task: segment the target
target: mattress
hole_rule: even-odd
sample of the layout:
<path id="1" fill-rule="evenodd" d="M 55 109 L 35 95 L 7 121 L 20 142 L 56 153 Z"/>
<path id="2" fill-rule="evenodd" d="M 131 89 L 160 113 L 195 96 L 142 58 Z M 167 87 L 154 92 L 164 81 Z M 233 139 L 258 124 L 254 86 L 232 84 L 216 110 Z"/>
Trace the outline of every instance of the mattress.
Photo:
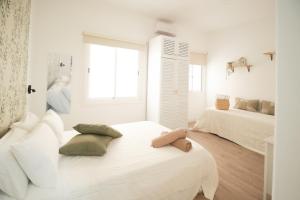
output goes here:
<path id="1" fill-rule="evenodd" d="M 198 131 L 213 133 L 232 141 L 251 150 L 259 153 L 264 155 L 265 143 L 265 139 L 274 135 L 275 117 L 271 115 L 261 114 L 263 113 L 252 112 L 236 109 L 231 109 L 227 111 L 221 110 L 217 110 L 214 108 L 208 108 L 197 122 L 195 125 L 194 130 L 200 130 Z"/>
<path id="2" fill-rule="evenodd" d="M 214 159 L 209 152 L 197 143 L 192 142 L 193 148 L 190 152 L 186 153 L 179 150 L 171 146 L 156 149 L 150 146 L 151 140 L 159 135 L 163 131 L 168 131 L 169 129 L 155 123 L 145 121 L 112 126 L 116 129 L 123 133 L 123 137 L 113 140 L 110 144 L 105 155 L 101 157 L 73 157 L 61 156 L 59 162 L 59 180 L 56 188 L 44 189 L 38 187 L 30 184 L 25 200 L 97 200 L 101 199 L 106 200 L 158 200 L 162 199 L 175 200 L 192 200 L 199 191 L 203 191 L 204 195 L 209 199 L 213 199 L 213 197 L 218 185 L 218 176 L 216 164 Z M 65 131 L 65 142 L 78 133 L 74 131 Z M 0 194 L 0 200 L 11 200 L 8 196 Z"/>

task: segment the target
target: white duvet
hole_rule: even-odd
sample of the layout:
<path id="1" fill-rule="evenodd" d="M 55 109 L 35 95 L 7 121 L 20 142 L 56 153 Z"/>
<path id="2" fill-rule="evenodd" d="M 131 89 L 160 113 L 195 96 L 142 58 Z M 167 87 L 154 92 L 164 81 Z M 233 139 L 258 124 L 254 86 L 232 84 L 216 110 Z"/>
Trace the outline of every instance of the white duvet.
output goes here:
<path id="1" fill-rule="evenodd" d="M 138 122 L 113 126 L 118 130 L 123 133 L 123 137 L 113 140 L 108 148 L 107 153 L 102 157 L 71 157 L 61 156 L 59 163 L 59 182 L 56 188 L 48 189 L 43 189 L 30 184 L 27 196 L 24 200 L 160 200 L 164 199 L 173 200 L 192 200 L 198 192 L 202 190 L 208 199 L 213 199 L 218 183 L 218 175 L 215 161 L 209 152 L 198 144 L 193 142 L 193 148 L 190 152 L 185 153 L 171 146 L 155 149 L 150 146 L 151 140 L 162 132 L 169 129 L 152 122 Z M 74 130 L 65 132 L 67 142 L 75 134 Z M 5 200 L 12 199 L 0 193 L 0 199 Z"/>
<path id="2" fill-rule="evenodd" d="M 219 110 L 214 109 L 216 108 L 208 108 L 205 112 L 197 122 L 194 128 L 196 130 L 213 133 L 232 141 L 249 149 L 257 152 L 263 154 L 265 146 L 265 139 L 269 137 L 274 135 L 274 131 L 275 117 L 270 115 L 236 109 L 231 109 L 227 111 Z"/>

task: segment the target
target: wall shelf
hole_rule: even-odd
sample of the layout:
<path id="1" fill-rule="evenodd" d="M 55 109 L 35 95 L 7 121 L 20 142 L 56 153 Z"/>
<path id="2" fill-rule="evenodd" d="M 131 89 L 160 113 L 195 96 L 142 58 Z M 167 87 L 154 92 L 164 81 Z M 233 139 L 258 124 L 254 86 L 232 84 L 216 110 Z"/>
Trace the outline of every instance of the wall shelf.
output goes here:
<path id="1" fill-rule="evenodd" d="M 239 58 L 238 60 L 230 62 L 227 63 L 227 72 L 229 73 L 233 73 L 235 70 L 235 68 L 240 67 L 246 67 L 248 72 L 250 72 L 250 67 L 251 69 L 252 65 L 249 65 L 246 58 L 244 57 Z"/>
<path id="2" fill-rule="evenodd" d="M 273 61 L 275 54 L 275 52 L 266 52 L 263 54 L 269 57 L 271 61 Z"/>

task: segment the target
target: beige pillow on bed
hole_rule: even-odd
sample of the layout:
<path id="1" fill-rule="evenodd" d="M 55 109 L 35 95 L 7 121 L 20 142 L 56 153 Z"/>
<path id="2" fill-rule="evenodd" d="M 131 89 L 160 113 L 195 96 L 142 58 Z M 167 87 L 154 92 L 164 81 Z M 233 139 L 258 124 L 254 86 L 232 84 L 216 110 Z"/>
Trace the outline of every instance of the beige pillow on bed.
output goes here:
<path id="1" fill-rule="evenodd" d="M 253 112 L 257 112 L 258 110 L 259 104 L 259 100 L 249 100 L 237 97 L 236 99 L 236 103 L 234 107 L 234 108 L 238 109 L 245 110 Z"/>
<path id="2" fill-rule="evenodd" d="M 274 115 L 275 110 L 275 106 L 273 102 L 269 101 L 263 101 L 265 100 L 261 101 L 261 104 L 260 108 L 261 106 L 260 112 L 266 114 L 270 115 Z"/>
<path id="3" fill-rule="evenodd" d="M 259 100 L 247 100 L 247 104 L 246 109 L 247 111 L 256 112 L 258 111 L 259 104 Z"/>
<path id="4" fill-rule="evenodd" d="M 244 99 L 238 97 L 235 99 L 236 103 L 234 107 L 234 108 L 244 110 L 246 110 L 247 106 L 247 101 L 248 100 Z"/>

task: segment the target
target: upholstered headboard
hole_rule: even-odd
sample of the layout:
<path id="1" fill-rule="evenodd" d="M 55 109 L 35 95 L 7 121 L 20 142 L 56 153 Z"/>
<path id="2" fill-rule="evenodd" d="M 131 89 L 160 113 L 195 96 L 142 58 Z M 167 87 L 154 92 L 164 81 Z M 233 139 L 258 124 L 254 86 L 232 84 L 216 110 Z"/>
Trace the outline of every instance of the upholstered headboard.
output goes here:
<path id="1" fill-rule="evenodd" d="M 7 131 L 11 123 L 12 123 L 20 119 L 24 115 L 26 104 L 26 94 L 27 74 L 28 52 L 29 23 L 30 21 L 30 0 L 1 0 L 0 3 L 0 73 L 0 137 L 2 137 Z"/>

